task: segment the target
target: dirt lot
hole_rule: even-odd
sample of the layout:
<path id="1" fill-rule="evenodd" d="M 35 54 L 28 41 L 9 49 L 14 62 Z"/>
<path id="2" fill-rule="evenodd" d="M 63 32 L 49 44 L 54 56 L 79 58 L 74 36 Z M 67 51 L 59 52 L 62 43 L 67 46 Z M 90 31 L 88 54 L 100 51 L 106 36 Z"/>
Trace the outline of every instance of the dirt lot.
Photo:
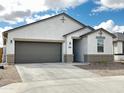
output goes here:
<path id="1" fill-rule="evenodd" d="M 21 82 L 21 79 L 14 65 L 13 67 L 12 65 L 10 66 L 11 65 L 7 66 L 9 65 L 5 66 L 5 69 L 0 69 L 0 87 L 8 84 L 17 82 Z"/>
<path id="2" fill-rule="evenodd" d="M 105 64 L 93 63 L 95 64 L 83 65 L 74 65 L 83 69 L 84 69 L 88 70 L 99 75 L 104 76 L 117 76 L 124 75 L 124 63 L 113 63 Z"/>

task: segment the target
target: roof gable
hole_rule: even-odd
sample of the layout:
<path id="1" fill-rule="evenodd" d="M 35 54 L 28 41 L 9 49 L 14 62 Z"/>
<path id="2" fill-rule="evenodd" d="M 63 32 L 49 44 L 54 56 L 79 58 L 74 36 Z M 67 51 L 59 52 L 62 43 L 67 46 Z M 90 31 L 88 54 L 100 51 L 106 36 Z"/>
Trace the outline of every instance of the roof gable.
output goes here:
<path id="1" fill-rule="evenodd" d="M 108 31 L 102 28 L 96 30 L 94 30 L 85 34 L 79 37 L 83 37 L 94 33 L 101 30 L 102 31 L 103 31 L 108 34 L 114 38 L 116 38 L 116 36 Z"/>
<path id="2" fill-rule="evenodd" d="M 28 26 L 41 22 L 43 22 L 43 21 L 51 19 L 61 15 L 63 15 L 69 18 L 75 22 L 81 25 L 83 26 L 81 27 L 86 26 L 84 24 L 78 21 L 72 17 L 65 13 L 61 13 L 47 18 L 45 19 L 40 20 L 32 23 L 20 26 L 9 30 L 3 32 L 3 33 L 7 33 L 16 29 L 17 29 Z"/>

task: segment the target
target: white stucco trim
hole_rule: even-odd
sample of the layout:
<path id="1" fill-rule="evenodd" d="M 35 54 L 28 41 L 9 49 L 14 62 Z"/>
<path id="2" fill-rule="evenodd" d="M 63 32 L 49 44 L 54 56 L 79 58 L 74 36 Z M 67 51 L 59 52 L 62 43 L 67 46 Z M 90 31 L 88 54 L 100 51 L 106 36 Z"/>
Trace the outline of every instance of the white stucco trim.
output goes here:
<path id="1" fill-rule="evenodd" d="M 58 40 L 46 39 L 33 39 L 29 38 L 31 39 L 27 38 L 14 38 L 14 41 L 27 41 L 40 42 L 56 42 L 60 43 L 58 42 L 63 43 L 65 41 L 63 40 Z"/>

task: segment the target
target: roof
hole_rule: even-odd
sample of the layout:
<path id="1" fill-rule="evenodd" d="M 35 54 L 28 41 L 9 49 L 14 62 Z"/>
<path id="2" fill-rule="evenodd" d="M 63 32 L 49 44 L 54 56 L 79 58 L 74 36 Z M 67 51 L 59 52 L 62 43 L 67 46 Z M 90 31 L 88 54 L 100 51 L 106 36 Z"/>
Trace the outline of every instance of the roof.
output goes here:
<path id="1" fill-rule="evenodd" d="M 78 29 L 74 31 L 68 33 L 62 36 L 64 36 L 64 37 L 68 35 L 79 31 L 83 29 L 88 28 L 92 30 L 95 30 L 91 27 L 89 26 L 85 26 L 83 27 Z"/>
<path id="2" fill-rule="evenodd" d="M 87 27 L 85 26 L 83 27 L 78 29 L 74 31 L 68 33 L 62 36 L 64 36 L 64 37 L 70 34 L 74 33 L 83 29 Z"/>
<path id="3" fill-rule="evenodd" d="M 118 32 L 113 34 L 117 37 L 115 41 L 124 41 L 124 33 L 120 33 Z"/>
<path id="4" fill-rule="evenodd" d="M 89 35 L 98 31 L 101 30 L 107 33 L 113 37 L 113 38 L 117 37 L 115 35 L 106 30 L 102 28 L 99 29 L 95 30 L 94 30 L 82 35 L 79 37 L 83 37 Z"/>
<path id="5" fill-rule="evenodd" d="M 3 33 L 7 33 L 16 29 L 28 26 L 33 25 L 33 24 L 41 22 L 49 19 L 54 18 L 60 15 L 63 15 L 68 17 L 73 20 L 79 24 L 83 26 L 86 26 L 84 24 L 78 21 L 69 15 L 63 12 L 63 13 L 58 14 L 47 18 L 45 19 L 40 20 L 32 23 L 20 26 L 9 30 L 3 32 Z"/>

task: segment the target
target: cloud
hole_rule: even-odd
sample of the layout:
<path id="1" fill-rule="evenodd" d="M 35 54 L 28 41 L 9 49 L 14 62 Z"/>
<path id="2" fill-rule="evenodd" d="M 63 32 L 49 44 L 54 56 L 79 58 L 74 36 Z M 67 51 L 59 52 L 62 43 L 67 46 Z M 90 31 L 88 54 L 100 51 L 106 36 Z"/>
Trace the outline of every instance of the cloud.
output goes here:
<path id="1" fill-rule="evenodd" d="M 4 10 L 4 7 L 0 5 L 0 11 Z"/>
<path id="2" fill-rule="evenodd" d="M 50 10 L 54 11 L 58 11 L 63 9 L 74 8 L 77 6 L 82 4 L 86 2 L 88 0 L 0 0 L 0 20 L 12 23 L 12 22 L 16 21 L 20 18 L 24 18 L 30 16 L 32 16 L 32 14 L 40 12 L 44 12 Z"/>
<path id="3" fill-rule="evenodd" d="M 29 11 L 17 11 L 15 12 L 15 11 L 10 14 L 8 14 L 0 16 L 1 21 L 7 22 L 11 24 L 16 24 L 16 22 L 22 22 L 24 20 L 20 20 L 24 17 L 26 17 L 31 15 L 31 12 Z"/>
<path id="4" fill-rule="evenodd" d="M 108 10 L 113 10 L 124 9 L 124 0 L 96 0 L 94 1 L 96 5 L 97 3 L 98 7 L 97 7 L 91 11 L 94 12 L 100 12 Z"/>
<path id="5" fill-rule="evenodd" d="M 3 45 L 3 43 L 2 32 L 3 32 L 7 30 L 12 29 L 12 27 L 11 26 L 7 26 L 3 28 L 1 26 L 0 29 L 0 47 L 4 46 Z"/>
<path id="6" fill-rule="evenodd" d="M 56 9 L 56 10 L 68 8 L 73 8 L 81 4 L 86 2 L 88 0 L 53 0 L 55 1 L 51 0 L 45 0 L 45 5 L 51 9 Z"/>
<path id="7" fill-rule="evenodd" d="M 93 27 L 96 29 L 101 28 L 103 28 L 111 32 L 124 32 L 124 26 L 116 25 L 113 20 L 108 20 L 106 21 L 105 21 L 101 23 L 97 26 Z"/>
<path id="8" fill-rule="evenodd" d="M 36 14 L 36 15 L 33 16 L 35 17 L 27 17 L 25 20 L 26 23 L 28 24 L 36 21 L 50 17 L 56 14 L 46 14 L 42 16 Z"/>
<path id="9" fill-rule="evenodd" d="M 108 11 L 109 9 L 103 6 L 100 6 L 96 8 L 91 11 L 95 13 L 97 12 Z"/>

